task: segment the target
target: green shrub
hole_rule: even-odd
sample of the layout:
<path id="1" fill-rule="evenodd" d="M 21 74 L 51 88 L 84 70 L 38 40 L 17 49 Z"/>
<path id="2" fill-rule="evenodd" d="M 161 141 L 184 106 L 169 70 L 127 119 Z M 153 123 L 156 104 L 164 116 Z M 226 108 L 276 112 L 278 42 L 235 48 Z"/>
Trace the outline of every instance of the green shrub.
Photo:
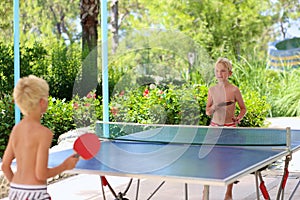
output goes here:
<path id="1" fill-rule="evenodd" d="M 253 92 L 246 92 L 243 96 L 244 101 L 247 109 L 247 112 L 240 125 L 238 126 L 245 127 L 260 127 L 264 126 L 264 123 L 270 109 L 270 105 L 266 102 L 266 97 L 259 97 L 261 96 L 257 92 L 251 91 Z M 236 110 L 237 114 L 240 111 L 238 107 Z"/>
<path id="2" fill-rule="evenodd" d="M 54 134 L 52 145 L 56 145 L 57 144 L 57 140 L 60 135 L 76 127 L 74 123 L 73 116 L 73 106 L 72 102 L 67 102 L 64 100 L 60 100 L 55 98 L 49 97 L 49 103 L 47 112 L 43 115 L 41 122 L 44 125 L 50 129 Z"/>
<path id="3" fill-rule="evenodd" d="M 277 82 L 278 88 L 276 95 L 273 99 L 272 104 L 272 112 L 273 116 L 286 116 L 293 117 L 300 116 L 300 84 L 299 80 L 300 76 L 300 69 L 288 71 L 281 71 L 277 72 L 277 73 L 280 78 Z"/>
<path id="4" fill-rule="evenodd" d="M 30 73 L 45 79 L 48 83 L 50 88 L 50 95 L 57 98 L 70 100 L 72 98 L 74 82 L 81 67 L 81 54 L 80 45 L 75 43 L 71 45 L 67 46 L 61 43 L 56 43 L 52 45 L 50 49 L 45 47 L 41 43 L 36 43 L 32 46 L 20 46 L 20 77 L 28 76 Z M 13 45 L 7 45 L 0 42 L 0 49 L 1 53 L 0 58 L 0 97 L 6 94 L 12 93 L 14 85 L 14 60 Z"/>
<path id="5" fill-rule="evenodd" d="M 177 95 L 180 99 L 179 104 L 180 102 L 180 119 L 179 124 L 200 125 L 208 125 L 210 121 L 209 117 L 206 114 L 206 104 L 208 89 L 206 86 L 202 85 L 190 85 L 192 86 L 187 85 L 189 86 L 184 86 L 176 90 Z"/>
<path id="6" fill-rule="evenodd" d="M 230 78 L 233 83 L 237 85 L 241 88 L 243 88 L 244 93 L 251 93 L 251 91 L 256 91 L 259 96 L 263 96 L 268 104 L 269 111 L 267 116 L 274 117 L 283 117 L 281 116 L 289 117 L 300 116 L 300 106 L 299 99 L 300 93 L 299 86 L 300 70 L 298 69 L 273 70 L 266 68 L 266 62 L 249 61 L 249 63 L 245 58 L 240 61 L 236 61 L 233 65 L 233 76 Z"/>
<path id="7" fill-rule="evenodd" d="M 12 92 L 14 84 L 13 85 L 14 81 L 14 67 L 13 50 L 12 46 L 9 46 L 4 44 L 0 42 L 0 53 L 1 51 L 0 58 L 0 98 L 4 96 L 4 95 Z"/>
<path id="8" fill-rule="evenodd" d="M 30 74 L 33 74 L 40 77 L 43 77 L 47 75 L 47 67 L 45 62 L 47 53 L 43 46 L 37 43 L 32 47 L 26 47 L 20 46 L 20 77 L 26 76 Z M 0 59 L 0 97 L 8 94 L 12 93 L 14 85 L 14 60 L 13 45 L 6 45 L 0 42 L 0 52 L 1 50 Z"/>
<path id="9" fill-rule="evenodd" d="M 122 91 L 113 97 L 110 104 L 111 118 L 112 121 L 141 123 L 174 124 L 201 125 L 209 125 L 210 119 L 205 112 L 208 87 L 202 85 L 198 85 L 177 87 L 170 85 L 167 89 L 163 90 L 151 84 L 150 86 L 142 87 L 129 91 Z M 270 107 L 266 100 L 266 97 L 262 97 L 256 92 L 248 92 L 244 95 L 244 99 L 247 109 L 247 113 L 239 126 L 250 127 L 259 127 L 263 126 Z M 235 112 L 239 112 L 238 106 Z"/>
<path id="10" fill-rule="evenodd" d="M 49 85 L 50 89 L 50 95 L 59 99 L 64 99 L 68 100 L 68 101 L 72 99 L 73 91 L 73 87 L 78 73 L 81 67 L 81 55 L 80 46 L 75 43 L 71 45 L 67 46 L 61 43 L 53 44 L 49 50 L 50 55 L 47 61 L 49 66 L 48 67 L 48 72 L 45 77 Z"/>
<path id="11" fill-rule="evenodd" d="M 208 122 L 208 118 L 205 114 L 205 103 L 207 92 L 207 87 L 198 85 L 178 87 L 171 85 L 163 89 L 158 86 L 152 84 L 149 86 L 143 86 L 134 90 L 122 91 L 113 97 L 110 102 L 111 120 L 113 121 L 117 121 L 154 124 L 178 124 L 201 125 L 206 125 Z"/>
<path id="12" fill-rule="evenodd" d="M 14 108 L 14 103 L 12 99 L 12 96 L 8 95 L 4 95 L 2 99 L 0 97 L 0 119 L 1 123 L 0 130 L 0 158 L 2 157 L 7 144 L 10 133 L 15 123 Z"/>
<path id="13" fill-rule="evenodd" d="M 48 74 L 47 68 L 48 68 L 47 60 L 47 56 L 48 52 L 47 51 L 43 45 L 39 43 L 35 43 L 32 47 L 26 46 L 20 48 L 20 77 L 27 76 L 31 74 L 33 74 L 39 77 L 46 78 Z"/>

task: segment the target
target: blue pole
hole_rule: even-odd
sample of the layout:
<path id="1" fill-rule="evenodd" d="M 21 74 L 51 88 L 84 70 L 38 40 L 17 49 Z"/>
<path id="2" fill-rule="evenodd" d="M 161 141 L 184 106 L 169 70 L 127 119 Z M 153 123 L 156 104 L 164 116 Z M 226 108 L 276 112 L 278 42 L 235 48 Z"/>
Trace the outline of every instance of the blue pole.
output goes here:
<path id="1" fill-rule="evenodd" d="M 19 53 L 20 55 L 19 42 L 20 42 L 19 35 L 19 0 L 14 0 L 14 40 L 14 85 L 15 87 L 20 77 L 20 58 Z M 17 124 L 20 120 L 20 110 L 16 104 L 15 105 L 15 124 Z"/>
<path id="2" fill-rule="evenodd" d="M 108 36 L 107 15 L 107 0 L 101 0 L 101 22 L 102 42 L 102 76 L 103 106 L 103 123 L 104 121 L 103 128 L 103 133 L 104 137 L 109 137 L 109 128 L 108 124 L 105 124 L 105 122 L 109 122 L 109 105 L 108 76 Z"/>

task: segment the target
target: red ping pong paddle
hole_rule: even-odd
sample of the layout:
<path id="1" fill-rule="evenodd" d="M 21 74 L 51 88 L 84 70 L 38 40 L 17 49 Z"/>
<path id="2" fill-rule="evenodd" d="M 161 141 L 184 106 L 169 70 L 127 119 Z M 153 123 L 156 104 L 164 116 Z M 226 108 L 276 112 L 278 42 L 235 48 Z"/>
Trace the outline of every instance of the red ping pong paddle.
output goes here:
<path id="1" fill-rule="evenodd" d="M 74 143 L 73 146 L 74 151 L 78 154 L 74 155 L 78 157 L 80 156 L 85 160 L 91 159 L 97 154 L 100 149 L 100 141 L 96 134 L 90 133 L 85 133 L 77 138 Z"/>

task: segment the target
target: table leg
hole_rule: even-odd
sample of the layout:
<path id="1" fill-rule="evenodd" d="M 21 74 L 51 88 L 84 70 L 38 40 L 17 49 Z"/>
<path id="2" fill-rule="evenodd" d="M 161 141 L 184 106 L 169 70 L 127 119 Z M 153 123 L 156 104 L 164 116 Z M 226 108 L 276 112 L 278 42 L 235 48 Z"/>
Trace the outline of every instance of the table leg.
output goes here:
<path id="1" fill-rule="evenodd" d="M 279 189 L 278 188 L 277 198 L 275 199 L 279 200 L 281 195 L 281 200 L 285 199 L 284 198 L 284 191 L 285 187 L 289 174 L 288 165 L 289 167 L 289 162 L 291 161 L 292 157 L 291 153 L 290 155 L 287 155 L 285 159 L 284 173 L 283 174 Z"/>
<path id="2" fill-rule="evenodd" d="M 148 200 L 150 200 L 154 195 L 154 193 L 155 195 L 157 191 L 164 185 L 165 181 L 162 181 L 161 183 L 153 192 L 147 199 Z"/>
<path id="3" fill-rule="evenodd" d="M 294 189 L 292 193 L 289 198 L 289 200 L 293 200 L 292 199 L 300 184 L 300 180 L 299 179 L 298 183 Z"/>
<path id="4" fill-rule="evenodd" d="M 204 185 L 203 194 L 203 200 L 209 200 L 209 185 Z"/>
<path id="5" fill-rule="evenodd" d="M 136 200 L 138 200 L 139 191 L 140 185 L 140 179 L 137 180 L 136 193 Z"/>
<path id="6" fill-rule="evenodd" d="M 259 191 L 259 187 L 258 184 L 259 186 L 258 179 L 258 173 L 260 172 L 256 171 L 255 174 L 256 190 L 257 200 L 261 199 L 260 198 Z"/>
<path id="7" fill-rule="evenodd" d="M 189 184 L 185 183 L 185 200 L 188 200 L 188 185 Z"/>
<path id="8" fill-rule="evenodd" d="M 106 197 L 104 189 L 103 181 L 100 175 L 101 186 L 102 192 L 103 200 L 106 200 Z"/>

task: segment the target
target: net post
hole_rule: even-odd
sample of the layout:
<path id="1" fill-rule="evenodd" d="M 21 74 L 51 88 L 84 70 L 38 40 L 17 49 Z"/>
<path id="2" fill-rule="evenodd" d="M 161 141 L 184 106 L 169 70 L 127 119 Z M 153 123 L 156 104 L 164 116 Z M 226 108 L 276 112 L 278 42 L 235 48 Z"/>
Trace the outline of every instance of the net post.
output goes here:
<path id="1" fill-rule="evenodd" d="M 107 0 L 101 0 L 101 21 L 102 41 L 102 77 L 103 103 L 103 121 L 108 123 L 109 119 L 109 92 L 108 87 L 109 89 L 108 82 L 108 44 L 107 34 L 108 30 L 107 23 Z M 103 132 L 104 136 L 108 138 L 110 136 L 109 129 L 109 125 L 107 124 L 103 124 Z"/>
<path id="2" fill-rule="evenodd" d="M 291 148 L 291 127 L 287 127 L 286 130 L 286 144 L 289 151 Z"/>

